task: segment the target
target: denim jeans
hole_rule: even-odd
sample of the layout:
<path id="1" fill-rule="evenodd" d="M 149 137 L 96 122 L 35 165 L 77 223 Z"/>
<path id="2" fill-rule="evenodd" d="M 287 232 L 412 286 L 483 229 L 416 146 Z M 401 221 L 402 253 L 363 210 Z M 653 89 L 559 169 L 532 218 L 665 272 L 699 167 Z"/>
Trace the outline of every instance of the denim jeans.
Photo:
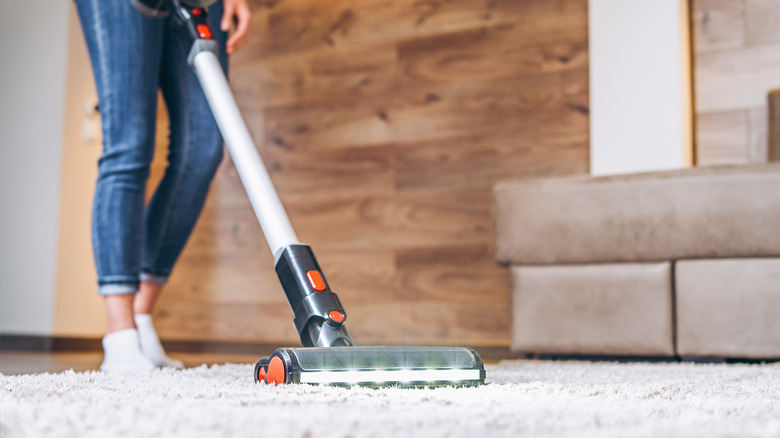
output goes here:
<path id="1" fill-rule="evenodd" d="M 186 63 L 187 50 L 170 28 L 169 19 L 147 18 L 132 8 L 129 0 L 75 0 L 91 61 L 97 89 L 103 136 L 103 152 L 98 164 L 98 174 L 92 214 L 92 241 L 100 295 L 135 293 L 141 280 L 165 283 L 193 228 L 202 209 L 210 183 L 223 156 L 223 141 L 196 76 Z M 170 117 L 170 142 L 167 170 L 149 203 L 145 206 L 145 187 L 154 154 L 158 88 L 162 92 Z M 209 8 L 213 33 L 220 46 L 219 60 L 227 70 L 227 59 L 224 49 L 227 35 L 219 29 L 223 6 L 220 2 Z"/>

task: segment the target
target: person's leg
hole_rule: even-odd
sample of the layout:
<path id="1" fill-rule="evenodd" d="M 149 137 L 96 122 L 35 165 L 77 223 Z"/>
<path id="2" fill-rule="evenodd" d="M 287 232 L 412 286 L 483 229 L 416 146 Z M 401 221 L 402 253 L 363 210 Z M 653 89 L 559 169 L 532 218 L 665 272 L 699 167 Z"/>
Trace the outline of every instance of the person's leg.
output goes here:
<path id="1" fill-rule="evenodd" d="M 98 292 L 105 297 L 108 325 L 104 345 L 106 356 L 101 370 L 153 369 L 153 364 L 141 354 L 132 314 L 133 294 L 138 290 L 144 230 L 143 218 L 145 186 L 153 156 L 158 82 L 162 49 L 163 21 L 143 17 L 125 1 L 77 0 L 76 4 L 92 64 L 98 93 L 103 135 L 103 153 L 100 159 L 93 208 L 92 231 L 93 248 L 98 279 Z"/>
<path id="2" fill-rule="evenodd" d="M 107 324 L 106 333 L 108 334 L 125 329 L 131 329 L 135 328 L 133 309 L 134 294 L 117 294 L 104 297 L 107 320 Z"/>
<path id="3" fill-rule="evenodd" d="M 186 61 L 189 48 L 183 47 L 178 37 L 171 29 L 167 29 L 165 39 L 160 77 L 160 85 L 170 118 L 170 143 L 167 169 L 148 206 L 146 216 L 146 233 L 141 277 L 143 281 L 159 285 L 165 284 L 198 218 L 206 198 L 211 181 L 223 156 L 223 142 L 218 128 L 196 76 Z M 209 16 L 214 35 L 220 46 L 220 60 L 226 69 L 227 59 L 223 49 L 227 35 L 218 28 L 222 8 L 219 2 L 209 8 Z"/>
<path id="4" fill-rule="evenodd" d="M 141 281 L 138 293 L 137 293 L 133 302 L 133 313 L 138 314 L 152 314 L 154 308 L 159 297 L 162 292 L 165 283 L 167 279 L 160 282 L 155 282 L 148 279 Z"/>
<path id="5" fill-rule="evenodd" d="M 146 237 L 143 256 L 142 283 L 134 303 L 135 321 L 138 326 L 144 353 L 158 364 L 174 367 L 180 363 L 167 357 L 159 341 L 151 320 L 155 304 L 200 214 L 211 182 L 223 155 L 223 142 L 217 126 L 196 76 L 186 62 L 189 47 L 183 47 L 178 37 L 171 29 L 166 28 L 160 84 L 170 117 L 170 143 L 167 169 L 147 208 L 146 219 Z M 224 68 L 228 67 L 224 48 L 227 35 L 218 28 L 222 15 L 222 5 L 220 1 L 209 8 L 209 17 L 214 36 L 220 47 L 220 59 Z"/>

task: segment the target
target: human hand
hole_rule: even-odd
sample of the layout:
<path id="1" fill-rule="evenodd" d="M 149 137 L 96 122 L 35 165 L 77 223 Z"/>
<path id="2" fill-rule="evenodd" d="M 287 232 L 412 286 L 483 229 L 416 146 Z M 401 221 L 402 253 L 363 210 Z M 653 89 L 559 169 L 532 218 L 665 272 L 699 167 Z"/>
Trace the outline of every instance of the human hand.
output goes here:
<path id="1" fill-rule="evenodd" d="M 236 19 L 236 29 L 227 41 L 226 48 L 227 54 L 231 54 L 241 48 L 248 39 L 251 20 L 251 12 L 246 0 L 223 0 L 223 15 L 220 27 L 223 31 L 227 32 L 230 28 L 234 18 Z"/>

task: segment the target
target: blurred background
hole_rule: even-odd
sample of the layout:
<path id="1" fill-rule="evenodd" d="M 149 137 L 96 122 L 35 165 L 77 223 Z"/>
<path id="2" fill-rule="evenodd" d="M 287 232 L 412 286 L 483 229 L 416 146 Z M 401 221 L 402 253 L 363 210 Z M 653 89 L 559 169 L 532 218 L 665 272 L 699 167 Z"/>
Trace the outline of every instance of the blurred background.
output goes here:
<path id="1" fill-rule="evenodd" d="M 448 344 L 507 347 L 510 335 L 510 293 L 506 268 L 497 265 L 493 256 L 492 188 L 497 181 L 577 175 L 606 175 L 713 165 L 763 162 L 780 157 L 769 145 L 767 94 L 780 85 L 780 0 L 393 0 L 251 0 L 254 19 L 250 42 L 230 60 L 230 80 L 239 104 L 300 238 L 313 247 L 329 281 L 349 312 L 349 328 L 358 344 Z M 73 4 L 56 0 L 0 0 L 0 155 L 0 334 L 46 340 L 60 338 L 95 339 L 104 335 L 103 301 L 97 296 L 90 241 L 90 210 L 101 146 L 100 120 L 91 69 Z M 298 344 L 290 310 L 273 269 L 273 260 L 230 160 L 226 158 L 213 185 L 205 211 L 157 308 L 156 324 L 162 339 L 208 343 L 232 342 Z M 165 168 L 167 117 L 161 103 L 157 152 L 148 189 L 150 194 Z"/>

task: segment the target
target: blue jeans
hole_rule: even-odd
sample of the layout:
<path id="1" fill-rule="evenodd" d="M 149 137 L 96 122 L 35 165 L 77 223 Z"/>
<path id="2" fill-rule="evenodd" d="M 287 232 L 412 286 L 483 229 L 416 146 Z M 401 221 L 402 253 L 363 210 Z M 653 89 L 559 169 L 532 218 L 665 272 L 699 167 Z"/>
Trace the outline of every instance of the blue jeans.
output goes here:
<path id="1" fill-rule="evenodd" d="M 94 73 L 102 122 L 103 152 L 98 164 L 98 174 L 92 216 L 92 240 L 100 295 L 135 293 L 141 280 L 165 283 L 193 228 L 202 209 L 210 183 L 223 156 L 223 141 L 196 76 L 186 63 L 187 50 L 170 28 L 168 19 L 148 18 L 133 9 L 128 0 L 75 0 Z M 145 189 L 151 161 L 154 155 L 157 100 L 158 88 L 162 92 L 170 117 L 170 143 L 167 170 L 149 203 L 145 206 Z M 219 57 L 223 70 L 227 70 L 227 57 L 224 50 L 227 35 L 218 29 L 223 7 L 221 1 L 208 9 L 215 38 L 221 47 Z"/>

